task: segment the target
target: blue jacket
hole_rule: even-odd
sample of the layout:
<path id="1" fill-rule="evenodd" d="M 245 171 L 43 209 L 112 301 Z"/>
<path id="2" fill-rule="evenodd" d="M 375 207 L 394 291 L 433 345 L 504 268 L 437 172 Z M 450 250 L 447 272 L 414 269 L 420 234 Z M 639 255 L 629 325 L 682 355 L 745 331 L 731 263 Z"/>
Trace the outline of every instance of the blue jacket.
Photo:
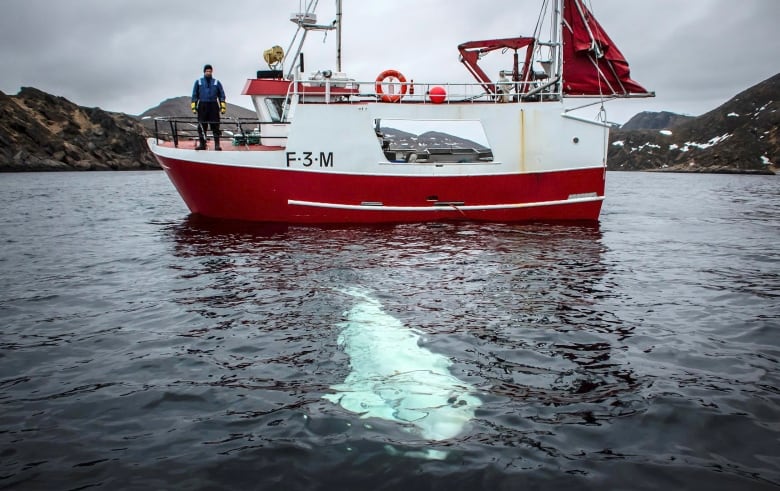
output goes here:
<path id="1" fill-rule="evenodd" d="M 203 77 L 195 82 L 193 89 L 191 102 L 196 102 L 200 101 L 207 102 L 224 102 L 226 98 L 225 93 L 221 84 L 217 79 Z"/>

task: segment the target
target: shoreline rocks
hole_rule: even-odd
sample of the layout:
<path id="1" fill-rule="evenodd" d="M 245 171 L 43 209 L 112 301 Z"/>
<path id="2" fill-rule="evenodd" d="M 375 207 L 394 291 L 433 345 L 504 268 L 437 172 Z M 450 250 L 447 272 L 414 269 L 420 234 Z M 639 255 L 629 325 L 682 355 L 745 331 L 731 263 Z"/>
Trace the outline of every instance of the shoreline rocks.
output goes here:
<path id="1" fill-rule="evenodd" d="M 131 170 L 159 169 L 160 167 L 146 146 L 146 139 L 149 134 L 136 118 L 125 114 L 108 112 L 98 108 L 87 108 L 79 106 L 62 97 L 57 97 L 34 88 L 24 87 L 15 97 L 0 93 L 0 171 L 10 172 L 29 171 Z"/>

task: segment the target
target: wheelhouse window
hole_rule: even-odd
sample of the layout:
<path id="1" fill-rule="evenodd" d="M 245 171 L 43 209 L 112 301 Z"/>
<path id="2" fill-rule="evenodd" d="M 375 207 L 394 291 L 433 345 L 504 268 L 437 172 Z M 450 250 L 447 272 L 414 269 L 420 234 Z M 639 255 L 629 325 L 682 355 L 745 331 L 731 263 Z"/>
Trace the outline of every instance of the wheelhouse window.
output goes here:
<path id="1" fill-rule="evenodd" d="M 493 163 L 493 154 L 480 121 L 403 120 L 399 119 L 375 119 L 374 124 L 378 141 L 386 158 L 391 162 L 402 163 Z"/>
<path id="2" fill-rule="evenodd" d="M 284 98 L 273 98 L 269 97 L 265 99 L 265 103 L 271 118 L 271 121 L 277 123 L 282 121 L 283 108 L 284 102 Z"/>

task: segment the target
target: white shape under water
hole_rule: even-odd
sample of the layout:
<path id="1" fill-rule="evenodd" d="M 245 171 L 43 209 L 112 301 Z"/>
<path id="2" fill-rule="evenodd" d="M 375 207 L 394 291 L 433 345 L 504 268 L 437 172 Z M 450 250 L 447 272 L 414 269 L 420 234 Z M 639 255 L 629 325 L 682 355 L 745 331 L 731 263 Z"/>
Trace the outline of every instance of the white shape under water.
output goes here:
<path id="1" fill-rule="evenodd" d="M 423 438 L 435 441 L 445 440 L 457 436 L 474 416 L 475 409 L 481 405 L 480 399 L 473 395 L 474 387 L 452 375 L 448 369 L 453 363 L 445 356 L 434 353 L 418 344 L 419 334 L 403 325 L 401 321 L 383 311 L 381 303 L 365 290 L 354 288 L 342 291 L 359 300 L 346 314 L 338 342 L 350 359 L 350 372 L 343 383 L 330 387 L 336 392 L 322 397 L 364 418 L 373 417 L 413 425 Z"/>

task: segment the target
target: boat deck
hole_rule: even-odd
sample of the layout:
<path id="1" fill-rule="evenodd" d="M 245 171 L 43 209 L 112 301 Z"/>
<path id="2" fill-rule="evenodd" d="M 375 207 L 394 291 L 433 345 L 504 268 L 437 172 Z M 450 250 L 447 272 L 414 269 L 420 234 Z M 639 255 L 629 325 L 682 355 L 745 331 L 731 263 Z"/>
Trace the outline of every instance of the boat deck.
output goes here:
<path id="1" fill-rule="evenodd" d="M 286 132 L 282 135 L 274 135 L 280 132 L 278 128 L 267 129 L 280 124 L 264 123 L 255 118 L 240 118 L 228 117 L 216 122 L 220 125 L 221 133 L 220 141 L 222 151 L 276 151 L 284 149 L 286 142 Z M 197 117 L 185 116 L 183 117 L 156 117 L 153 122 L 154 126 L 151 133 L 160 147 L 171 148 L 177 148 L 183 150 L 194 150 L 199 141 L 198 122 Z M 207 151 L 214 151 L 213 131 L 208 127 L 206 133 Z M 213 124 L 208 121 L 207 126 Z"/>
<path id="2" fill-rule="evenodd" d="M 234 144 L 233 140 L 229 139 L 221 139 L 221 151 L 276 151 L 285 149 L 281 146 L 274 146 L 255 144 Z M 162 147 L 172 148 L 176 148 L 184 150 L 194 150 L 198 144 L 198 140 L 182 140 L 180 139 L 176 145 L 173 141 L 167 141 L 159 140 L 158 145 Z M 203 151 L 214 151 L 214 142 L 210 139 L 207 144 L 207 149 Z"/>

